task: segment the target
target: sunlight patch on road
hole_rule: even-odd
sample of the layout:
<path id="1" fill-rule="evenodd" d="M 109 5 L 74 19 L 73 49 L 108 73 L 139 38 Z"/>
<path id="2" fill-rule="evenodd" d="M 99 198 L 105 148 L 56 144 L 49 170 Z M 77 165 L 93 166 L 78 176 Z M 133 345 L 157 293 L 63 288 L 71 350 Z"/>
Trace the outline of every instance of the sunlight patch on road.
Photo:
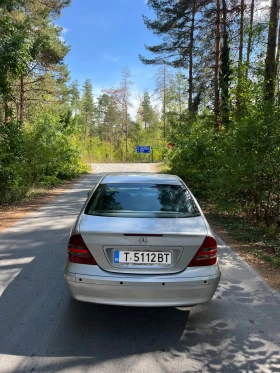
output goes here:
<path id="1" fill-rule="evenodd" d="M 28 257 L 24 258 L 16 258 L 0 260 L 0 270 L 1 268 L 0 277 L 0 296 L 3 296 L 2 295 L 5 290 L 14 279 L 16 278 L 23 268 L 23 265 L 31 263 L 35 257 Z M 15 283 L 15 286 L 20 286 L 20 284 Z"/>

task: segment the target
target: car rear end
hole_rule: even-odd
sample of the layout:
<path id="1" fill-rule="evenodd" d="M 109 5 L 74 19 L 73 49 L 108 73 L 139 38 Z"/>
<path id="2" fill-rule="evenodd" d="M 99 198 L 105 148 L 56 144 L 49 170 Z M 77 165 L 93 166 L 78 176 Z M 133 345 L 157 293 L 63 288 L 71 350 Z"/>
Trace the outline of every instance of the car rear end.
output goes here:
<path id="1" fill-rule="evenodd" d="M 106 177 L 91 195 L 73 227 L 68 246 L 68 260 L 65 267 L 65 278 L 72 297 L 82 301 L 115 305 L 138 306 L 187 306 L 206 302 L 211 299 L 217 287 L 220 277 L 220 272 L 217 260 L 217 247 L 216 242 L 202 213 L 192 195 L 178 178 L 165 178 L 160 176 L 136 178 L 126 176 L 118 177 Z"/>

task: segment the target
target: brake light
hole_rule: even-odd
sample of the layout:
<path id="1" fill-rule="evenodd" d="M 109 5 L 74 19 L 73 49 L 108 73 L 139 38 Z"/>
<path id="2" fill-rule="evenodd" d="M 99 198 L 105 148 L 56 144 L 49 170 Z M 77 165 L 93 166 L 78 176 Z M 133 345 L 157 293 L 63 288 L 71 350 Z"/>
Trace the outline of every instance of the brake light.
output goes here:
<path id="1" fill-rule="evenodd" d="M 206 236 L 201 246 L 192 260 L 188 266 L 191 267 L 202 266 L 206 266 L 215 264 L 217 261 L 217 245 L 216 241 L 213 237 L 207 236 Z"/>
<path id="2" fill-rule="evenodd" d="M 75 263 L 93 265 L 97 265 L 96 261 L 95 260 L 89 251 L 81 235 L 79 234 L 75 234 L 70 237 L 68 244 L 68 260 L 71 262 Z"/>

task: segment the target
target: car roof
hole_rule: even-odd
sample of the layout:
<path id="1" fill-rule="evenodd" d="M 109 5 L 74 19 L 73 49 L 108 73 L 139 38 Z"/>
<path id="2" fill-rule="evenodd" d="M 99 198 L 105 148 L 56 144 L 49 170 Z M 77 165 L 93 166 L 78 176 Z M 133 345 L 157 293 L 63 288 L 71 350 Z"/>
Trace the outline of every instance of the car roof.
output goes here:
<path id="1" fill-rule="evenodd" d="M 182 185 L 183 185 L 182 181 L 175 175 L 162 174 L 152 173 L 110 173 L 103 178 L 101 182 L 102 184 L 117 183 L 137 183 L 158 184 Z"/>

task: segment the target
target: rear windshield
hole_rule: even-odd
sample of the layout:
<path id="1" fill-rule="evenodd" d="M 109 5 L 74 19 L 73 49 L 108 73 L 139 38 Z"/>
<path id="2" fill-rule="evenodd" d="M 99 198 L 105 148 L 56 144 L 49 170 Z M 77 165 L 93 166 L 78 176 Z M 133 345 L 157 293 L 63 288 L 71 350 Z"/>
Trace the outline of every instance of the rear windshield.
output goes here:
<path id="1" fill-rule="evenodd" d="M 150 184 L 142 183 L 140 184 L 133 183 L 129 184 L 100 184 L 89 201 L 85 210 L 85 214 L 99 216 L 137 217 L 150 217 L 167 218 L 174 217 L 183 218 L 199 216 L 200 214 L 189 191 L 183 185 Z"/>

